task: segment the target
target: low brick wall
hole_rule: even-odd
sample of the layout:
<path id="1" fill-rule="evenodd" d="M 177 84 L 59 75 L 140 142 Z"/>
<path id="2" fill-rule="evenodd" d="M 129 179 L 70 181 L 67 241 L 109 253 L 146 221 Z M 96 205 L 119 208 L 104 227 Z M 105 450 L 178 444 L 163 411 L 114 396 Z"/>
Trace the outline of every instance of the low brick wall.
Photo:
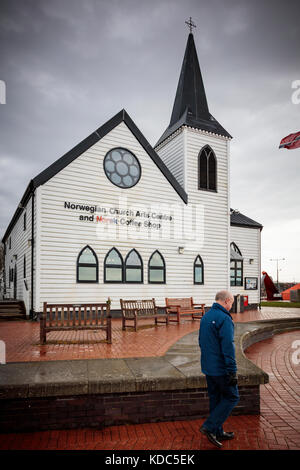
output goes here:
<path id="1" fill-rule="evenodd" d="M 185 390 L 115 394 L 87 395 L 79 396 L 2 400 L 0 418 L 0 432 L 14 432 L 35 431 L 89 427 L 95 427 L 99 428 L 110 425 L 133 424 L 173 420 L 195 419 L 207 416 L 209 407 L 207 389 L 200 388 L 191 390 Z M 240 401 L 234 410 L 232 414 L 259 414 L 260 408 L 259 385 L 255 386 L 239 387 Z"/>

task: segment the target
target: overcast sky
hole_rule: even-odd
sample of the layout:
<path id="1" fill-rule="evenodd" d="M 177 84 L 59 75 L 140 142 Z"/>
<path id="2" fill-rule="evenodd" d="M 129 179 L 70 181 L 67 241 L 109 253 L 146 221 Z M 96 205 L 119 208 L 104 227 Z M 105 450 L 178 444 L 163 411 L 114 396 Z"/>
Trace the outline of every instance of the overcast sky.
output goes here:
<path id="1" fill-rule="evenodd" d="M 231 206 L 262 224 L 262 268 L 276 278 L 276 263 L 269 258 L 287 258 L 281 264 L 280 281 L 300 281 L 300 194 L 300 150 L 278 149 L 280 140 L 292 132 L 300 131 L 300 94 L 291 85 L 300 78 L 300 0 L 225 0 L 172 0 L 0 0 L 0 79 L 6 83 L 6 104 L 0 104 L 0 237 L 2 237 L 30 180 L 124 107 L 149 142 L 154 145 L 169 123 L 188 33 L 185 22 L 191 15 L 196 25 L 194 36 L 210 112 L 233 137 L 231 144 Z"/>

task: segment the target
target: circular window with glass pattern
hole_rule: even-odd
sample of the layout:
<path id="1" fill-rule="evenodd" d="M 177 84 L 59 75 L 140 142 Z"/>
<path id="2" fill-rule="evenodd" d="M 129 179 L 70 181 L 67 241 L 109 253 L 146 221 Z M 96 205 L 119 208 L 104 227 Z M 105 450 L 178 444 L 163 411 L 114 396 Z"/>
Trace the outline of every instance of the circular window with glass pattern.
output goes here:
<path id="1" fill-rule="evenodd" d="M 139 181 L 141 174 L 141 169 L 140 164 L 134 154 L 127 150 L 122 148 L 116 148 L 109 151 L 106 155 L 104 159 L 104 170 L 107 177 L 112 183 L 121 188 L 130 188 L 134 186 Z"/>

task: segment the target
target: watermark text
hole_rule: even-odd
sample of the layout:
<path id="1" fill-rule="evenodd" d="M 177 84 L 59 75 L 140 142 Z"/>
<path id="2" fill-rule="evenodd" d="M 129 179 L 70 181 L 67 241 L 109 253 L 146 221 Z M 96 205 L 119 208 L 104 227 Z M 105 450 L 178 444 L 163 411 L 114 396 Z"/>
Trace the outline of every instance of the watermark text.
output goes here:
<path id="1" fill-rule="evenodd" d="M 6 104 L 6 83 L 2 80 L 0 80 L 0 104 Z"/>
<path id="2" fill-rule="evenodd" d="M 0 340 L 0 364 L 6 364 L 6 345 L 4 341 L 2 340 Z"/>
<path id="3" fill-rule="evenodd" d="M 300 80 L 294 80 L 292 83 L 291 87 L 296 90 L 292 93 L 292 95 L 291 99 L 293 104 L 300 104 Z"/>
<path id="4" fill-rule="evenodd" d="M 298 340 L 293 341 L 292 345 L 292 349 L 296 349 L 293 353 L 291 359 L 293 364 L 298 365 L 300 364 L 300 339 Z"/>

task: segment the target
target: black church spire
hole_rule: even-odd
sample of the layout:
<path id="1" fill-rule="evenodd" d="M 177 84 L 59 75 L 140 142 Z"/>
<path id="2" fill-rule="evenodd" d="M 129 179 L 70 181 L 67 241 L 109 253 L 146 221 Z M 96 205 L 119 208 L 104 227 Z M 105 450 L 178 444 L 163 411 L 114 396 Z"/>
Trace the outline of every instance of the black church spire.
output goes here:
<path id="1" fill-rule="evenodd" d="M 228 137 L 232 137 L 227 132 L 213 117 L 210 113 L 207 102 L 205 90 L 203 82 L 193 35 L 190 31 L 188 38 L 177 89 L 170 122 L 168 127 L 155 146 L 157 146 L 174 132 L 182 126 L 185 125 L 204 130 Z"/>
<path id="2" fill-rule="evenodd" d="M 205 91 L 199 64 L 196 50 L 193 35 L 194 34 L 190 33 L 188 39 L 180 75 L 175 99 L 169 127 L 176 123 L 187 109 L 190 115 L 197 119 L 200 118 L 208 119 L 210 118 Z"/>

